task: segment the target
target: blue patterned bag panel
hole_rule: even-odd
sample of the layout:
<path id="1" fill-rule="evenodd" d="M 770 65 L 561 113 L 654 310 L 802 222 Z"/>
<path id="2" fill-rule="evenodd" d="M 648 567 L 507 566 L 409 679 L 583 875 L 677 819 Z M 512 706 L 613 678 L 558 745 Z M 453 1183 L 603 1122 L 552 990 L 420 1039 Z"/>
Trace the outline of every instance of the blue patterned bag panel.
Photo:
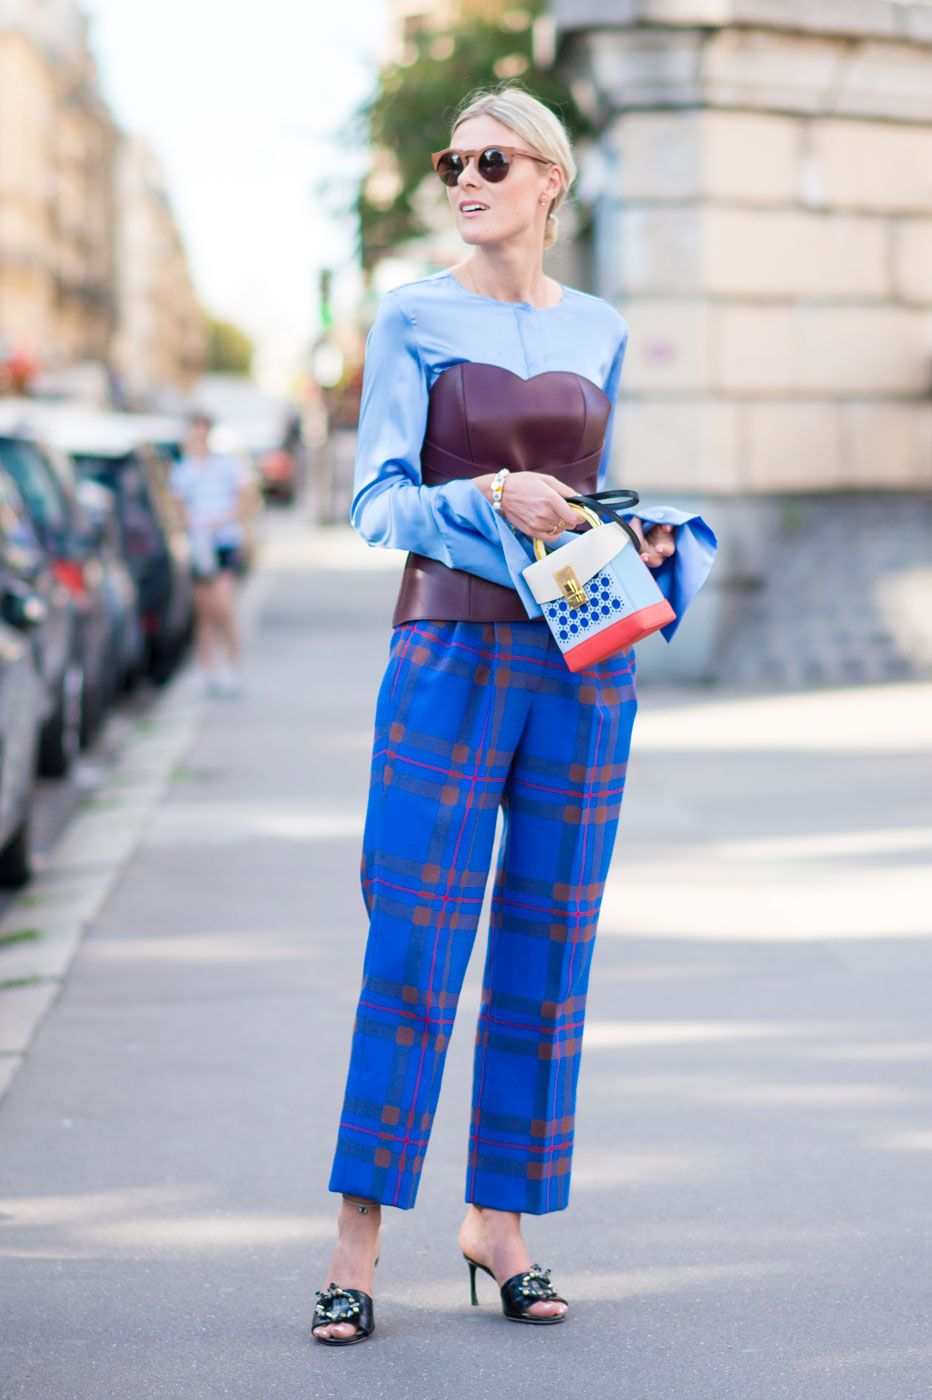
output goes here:
<path id="1" fill-rule="evenodd" d="M 627 618 L 641 609 L 656 602 L 653 580 L 641 570 L 623 568 L 625 552 L 583 585 L 588 601 L 575 609 L 563 598 L 542 604 L 542 609 L 561 651 L 566 651 L 612 624 Z"/>

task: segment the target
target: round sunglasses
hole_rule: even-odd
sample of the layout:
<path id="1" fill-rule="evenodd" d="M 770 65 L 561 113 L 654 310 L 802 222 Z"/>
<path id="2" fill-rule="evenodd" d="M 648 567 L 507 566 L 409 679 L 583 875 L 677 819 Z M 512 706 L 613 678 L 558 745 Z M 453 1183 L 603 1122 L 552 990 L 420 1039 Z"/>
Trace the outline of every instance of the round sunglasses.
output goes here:
<path id="1" fill-rule="evenodd" d="M 457 148 L 449 148 L 432 153 L 431 158 L 434 170 L 445 185 L 451 187 L 456 185 L 470 158 L 475 158 L 477 171 L 482 179 L 490 183 L 499 183 L 505 179 L 515 157 L 522 156 L 550 166 L 553 162 L 532 152 L 505 145 L 491 145 L 481 150 L 465 150 Z"/>

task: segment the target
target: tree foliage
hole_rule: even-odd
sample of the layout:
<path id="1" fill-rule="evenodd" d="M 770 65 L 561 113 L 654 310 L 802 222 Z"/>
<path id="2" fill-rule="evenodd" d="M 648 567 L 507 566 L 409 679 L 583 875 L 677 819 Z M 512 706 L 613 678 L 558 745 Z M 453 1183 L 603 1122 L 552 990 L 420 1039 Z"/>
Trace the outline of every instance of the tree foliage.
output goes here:
<path id="1" fill-rule="evenodd" d="M 533 58 L 531 22 L 543 8 L 542 0 L 531 0 L 520 9 L 504 7 L 497 21 L 471 16 L 450 28 L 422 30 L 411 36 L 404 61 L 381 70 L 374 93 L 353 114 L 348 131 L 386 153 L 394 166 L 397 185 L 388 198 L 375 197 L 369 177 L 362 180 L 354 200 L 363 266 L 370 266 L 404 242 L 427 232 L 416 197 L 426 175 L 435 180 L 430 167 L 430 152 L 449 144 L 452 117 L 462 98 L 471 91 L 508 82 L 525 87 L 554 110 L 565 123 L 572 139 L 590 130 L 567 87 L 552 70 L 536 68 Z"/>
<path id="2" fill-rule="evenodd" d="M 251 373 L 254 348 L 252 339 L 240 328 L 231 322 L 208 316 L 208 372 L 247 375 Z"/>

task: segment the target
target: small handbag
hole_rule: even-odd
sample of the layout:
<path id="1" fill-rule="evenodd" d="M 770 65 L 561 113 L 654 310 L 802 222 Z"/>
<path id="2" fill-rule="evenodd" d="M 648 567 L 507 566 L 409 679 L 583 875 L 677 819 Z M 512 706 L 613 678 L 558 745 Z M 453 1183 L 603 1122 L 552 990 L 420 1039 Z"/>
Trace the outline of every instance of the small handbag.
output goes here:
<path id="1" fill-rule="evenodd" d="M 674 620 L 676 614 L 640 555 L 641 543 L 630 523 L 618 514 L 618 508 L 637 505 L 639 492 L 615 489 L 567 498 L 568 502 L 588 520 L 592 528 L 549 553 L 544 540 L 534 538 L 535 561 L 521 571 L 571 671 L 576 672 L 618 653 Z"/>

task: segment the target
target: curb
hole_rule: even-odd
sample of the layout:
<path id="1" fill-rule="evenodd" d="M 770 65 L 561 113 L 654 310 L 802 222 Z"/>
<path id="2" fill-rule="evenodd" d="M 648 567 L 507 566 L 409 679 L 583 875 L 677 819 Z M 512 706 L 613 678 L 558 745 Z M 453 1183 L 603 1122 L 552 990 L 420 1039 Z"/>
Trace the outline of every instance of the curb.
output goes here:
<path id="1" fill-rule="evenodd" d="M 157 697 L 144 717 L 124 722 L 126 731 L 109 774 L 77 810 L 52 852 L 37 862 L 37 872 L 0 917 L 0 1103 L 15 1079 L 42 1024 L 61 993 L 77 951 L 139 847 L 155 811 L 170 787 L 173 772 L 185 757 L 212 702 L 195 694 L 193 666 L 190 659 Z M 271 586 L 273 575 L 259 558 L 253 572 L 243 581 L 238 603 L 241 642 L 246 647 Z"/>

